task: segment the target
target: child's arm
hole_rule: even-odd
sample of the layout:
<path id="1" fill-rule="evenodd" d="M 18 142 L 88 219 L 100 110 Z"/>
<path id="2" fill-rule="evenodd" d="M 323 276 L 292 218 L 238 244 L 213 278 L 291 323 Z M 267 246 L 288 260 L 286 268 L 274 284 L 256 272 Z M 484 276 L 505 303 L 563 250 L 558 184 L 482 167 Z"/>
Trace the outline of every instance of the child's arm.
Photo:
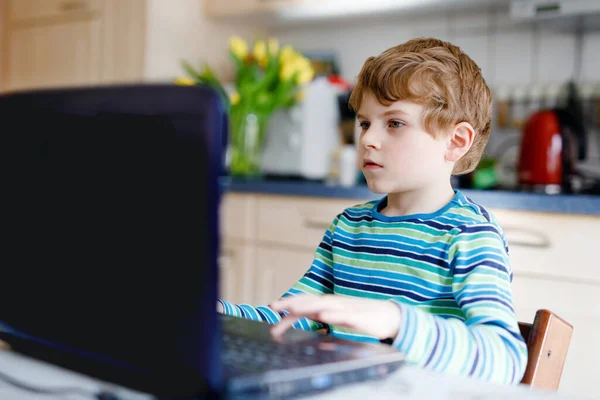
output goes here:
<path id="1" fill-rule="evenodd" d="M 323 239 L 316 250 L 315 257 L 310 268 L 299 281 L 294 284 L 282 297 L 283 298 L 300 294 L 312 294 L 316 295 L 333 293 L 333 278 L 331 246 L 332 244 L 333 232 L 338 221 L 337 216 L 324 234 Z M 281 320 L 282 316 L 268 306 L 259 306 L 257 307 L 246 304 L 233 304 L 219 298 L 218 303 L 222 306 L 224 314 L 275 324 Z M 305 318 L 292 325 L 296 328 L 307 330 L 314 330 L 323 328 L 324 325 Z"/>
<path id="2" fill-rule="evenodd" d="M 443 318 L 398 301 L 401 312 L 401 318 L 399 334 L 394 341 L 394 345 L 406 354 L 407 358 L 421 365 L 445 372 L 478 377 L 487 380 L 508 383 L 518 383 L 522 378 L 527 362 L 527 349 L 519 330 L 514 310 L 511 287 L 512 273 L 504 240 L 496 226 L 492 224 L 484 224 L 463 228 L 452 243 L 450 250 L 453 272 L 452 284 L 453 294 L 464 315 L 465 321 L 452 318 Z"/>

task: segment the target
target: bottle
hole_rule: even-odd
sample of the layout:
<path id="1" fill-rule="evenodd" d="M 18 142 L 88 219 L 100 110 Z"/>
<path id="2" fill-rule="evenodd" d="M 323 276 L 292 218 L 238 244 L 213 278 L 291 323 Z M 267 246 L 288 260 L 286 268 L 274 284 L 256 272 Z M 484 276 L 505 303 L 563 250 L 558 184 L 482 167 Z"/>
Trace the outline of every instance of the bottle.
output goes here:
<path id="1" fill-rule="evenodd" d="M 339 159 L 339 182 L 341 186 L 348 187 L 354 186 L 356 183 L 358 170 L 357 165 L 357 151 L 355 145 L 344 145 L 341 149 Z"/>
<path id="2" fill-rule="evenodd" d="M 495 94 L 496 110 L 496 117 L 497 127 L 501 129 L 506 129 L 509 127 L 510 115 L 510 105 L 509 101 L 510 99 L 508 87 L 503 85 L 499 86 Z"/>
<path id="3" fill-rule="evenodd" d="M 512 96 L 511 105 L 511 127 L 516 129 L 520 129 L 524 125 L 527 115 L 527 108 L 526 99 L 527 95 L 526 91 L 524 87 L 516 87 L 513 92 Z"/>

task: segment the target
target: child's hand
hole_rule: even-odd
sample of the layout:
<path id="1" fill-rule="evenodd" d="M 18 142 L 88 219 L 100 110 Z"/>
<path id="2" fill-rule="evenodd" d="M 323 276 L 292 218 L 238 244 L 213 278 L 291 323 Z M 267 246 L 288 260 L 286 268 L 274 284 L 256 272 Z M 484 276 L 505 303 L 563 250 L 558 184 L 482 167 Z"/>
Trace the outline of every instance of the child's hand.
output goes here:
<path id="1" fill-rule="evenodd" d="M 299 319 L 305 317 L 322 323 L 336 325 L 381 339 L 393 338 L 397 336 L 400 327 L 401 313 L 400 308 L 390 301 L 354 298 L 337 295 L 322 295 L 318 296 L 308 295 L 300 295 L 283 298 L 271 304 L 271 308 L 278 312 L 288 310 L 289 314 L 270 330 L 274 337 L 279 338 Z"/>
<path id="2" fill-rule="evenodd" d="M 216 310 L 217 312 L 222 314 L 224 313 L 224 309 L 222 303 L 218 301 L 217 300 Z"/>

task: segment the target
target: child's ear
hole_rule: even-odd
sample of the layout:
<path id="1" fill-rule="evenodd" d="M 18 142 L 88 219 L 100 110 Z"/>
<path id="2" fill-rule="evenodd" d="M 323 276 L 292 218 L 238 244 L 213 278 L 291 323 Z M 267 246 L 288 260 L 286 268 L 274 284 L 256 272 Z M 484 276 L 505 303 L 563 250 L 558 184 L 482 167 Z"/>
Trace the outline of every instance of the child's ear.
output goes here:
<path id="1" fill-rule="evenodd" d="M 460 122 L 451 129 L 448 138 L 447 147 L 445 157 L 446 161 L 456 162 L 465 155 L 472 146 L 475 134 L 474 129 L 470 123 L 466 122 Z"/>

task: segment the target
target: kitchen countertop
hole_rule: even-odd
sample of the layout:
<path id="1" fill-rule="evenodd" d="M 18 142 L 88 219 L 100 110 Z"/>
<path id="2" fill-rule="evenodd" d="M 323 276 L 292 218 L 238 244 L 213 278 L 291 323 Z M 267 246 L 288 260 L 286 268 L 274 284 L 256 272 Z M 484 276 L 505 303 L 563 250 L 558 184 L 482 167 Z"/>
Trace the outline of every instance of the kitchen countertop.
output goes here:
<path id="1" fill-rule="evenodd" d="M 469 198 L 485 207 L 516 210 L 572 214 L 595 215 L 600 216 L 600 195 L 579 195 L 575 194 L 551 195 L 508 191 L 459 189 Z M 251 193 L 298 196 L 353 199 L 364 200 L 379 199 L 382 195 L 371 193 L 366 185 L 359 185 L 352 187 L 330 186 L 322 183 L 299 181 L 240 181 L 227 178 L 222 181 L 225 191 Z"/>

